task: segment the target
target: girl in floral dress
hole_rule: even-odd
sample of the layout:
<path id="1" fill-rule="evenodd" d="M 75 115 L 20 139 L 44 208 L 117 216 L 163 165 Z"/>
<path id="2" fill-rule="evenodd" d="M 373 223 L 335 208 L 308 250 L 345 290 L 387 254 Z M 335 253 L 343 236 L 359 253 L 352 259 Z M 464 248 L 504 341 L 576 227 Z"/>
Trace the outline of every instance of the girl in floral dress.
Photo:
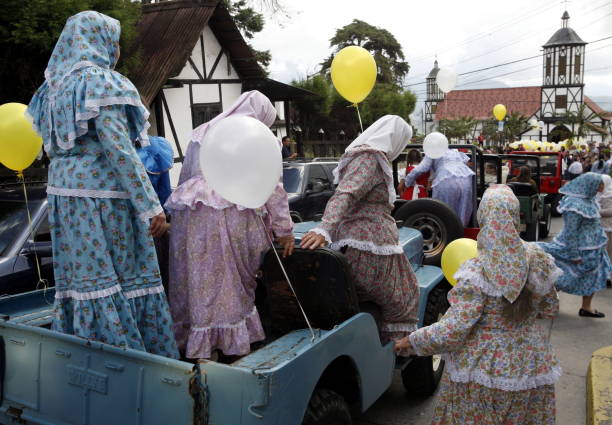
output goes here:
<path id="1" fill-rule="evenodd" d="M 136 89 L 129 80 L 113 70 L 119 56 L 120 23 L 98 12 L 86 11 L 69 18 L 59 38 L 45 72 L 45 80 L 27 107 L 36 128 L 42 135 L 45 149 L 50 159 L 47 193 L 53 250 L 55 289 L 55 315 L 52 326 L 54 330 L 122 347 L 144 350 L 169 357 L 179 357 L 172 331 L 172 322 L 160 277 L 152 235 L 159 235 L 165 221 L 165 215 L 132 143 L 138 138 L 144 146 L 149 143 L 146 132 L 148 114 Z"/>
<path id="2" fill-rule="evenodd" d="M 557 289 L 570 294 L 582 296 L 582 305 L 578 316 L 600 318 L 605 317 L 604 313 L 598 311 L 592 307 L 592 300 L 595 293 L 606 288 L 606 282 L 612 269 L 612 265 L 606 249 L 608 240 L 601 224 L 600 208 L 596 198 L 597 193 L 604 190 L 602 175 L 590 172 L 578 176 L 559 190 L 564 196 L 557 209 L 563 214 L 564 226 L 562 231 L 554 239 L 551 243 L 541 243 L 542 247 L 555 258 L 557 265 L 565 272 L 557 283 Z"/>
<path id="3" fill-rule="evenodd" d="M 397 226 L 391 214 L 396 197 L 390 162 L 397 158 L 409 141 L 412 134 L 410 126 L 400 117 L 387 115 L 375 122 L 347 148 L 334 173 L 339 184 L 334 195 L 328 202 L 321 224 L 302 238 L 301 247 L 313 249 L 329 243 L 332 249 L 345 249 L 345 255 L 352 270 L 352 275 L 360 300 L 373 302 L 382 308 L 383 323 L 381 335 L 384 341 L 403 336 L 414 330 L 417 322 L 419 288 L 416 277 L 399 243 Z"/>
<path id="4" fill-rule="evenodd" d="M 445 353 L 447 372 L 441 386 L 435 408 L 432 424 L 515 425 L 551 425 L 555 423 L 555 401 L 554 384 L 561 375 L 561 369 L 554 355 L 545 332 L 536 321 L 536 317 L 551 318 L 558 312 L 558 300 L 554 284 L 561 272 L 555 265 L 554 259 L 535 244 L 524 242 L 519 238 L 520 212 L 519 202 L 507 186 L 494 185 L 484 193 L 478 212 L 478 218 L 481 228 L 478 238 L 478 257 L 464 263 L 455 276 L 457 283 L 448 296 L 451 307 L 439 322 L 416 331 L 396 344 L 396 352 L 426 356 Z"/>
<path id="5" fill-rule="evenodd" d="M 255 304 L 256 273 L 260 265 L 262 253 L 270 246 L 265 232 L 271 232 L 285 249 L 284 255 L 290 254 L 294 246 L 293 223 L 289 215 L 288 197 L 280 181 L 267 203 L 260 209 L 255 210 L 236 205 L 224 199 L 211 189 L 201 172 L 199 158 L 200 146 L 210 128 L 226 117 L 241 115 L 252 117 L 269 126 L 275 121 L 277 113 L 269 99 L 256 90 L 241 94 L 238 100 L 219 116 L 197 128 L 193 131 L 182 169 L 178 186 L 165 205 L 172 215 L 172 229 L 170 241 L 170 276 L 169 291 L 177 341 L 188 359 L 210 359 L 216 350 L 227 356 L 244 355 L 249 354 L 251 343 L 263 340 L 265 336 Z M 260 215 L 264 217 L 266 228 L 262 227 Z"/>

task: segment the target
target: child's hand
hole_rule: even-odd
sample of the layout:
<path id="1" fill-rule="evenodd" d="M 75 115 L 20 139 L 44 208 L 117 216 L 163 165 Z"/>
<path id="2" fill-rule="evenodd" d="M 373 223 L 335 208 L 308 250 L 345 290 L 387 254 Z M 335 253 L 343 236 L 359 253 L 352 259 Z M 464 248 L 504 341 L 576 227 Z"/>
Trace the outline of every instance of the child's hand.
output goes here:
<path id="1" fill-rule="evenodd" d="M 403 338 L 395 341 L 394 350 L 396 354 L 406 357 L 411 355 L 415 355 L 414 349 L 410 343 L 408 336 L 407 336 Z"/>

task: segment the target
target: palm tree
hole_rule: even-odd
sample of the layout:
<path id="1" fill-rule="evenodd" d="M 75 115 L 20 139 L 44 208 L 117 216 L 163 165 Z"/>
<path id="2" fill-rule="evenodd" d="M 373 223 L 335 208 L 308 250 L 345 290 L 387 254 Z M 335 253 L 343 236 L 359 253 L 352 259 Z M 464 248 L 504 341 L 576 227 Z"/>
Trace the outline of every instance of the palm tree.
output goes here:
<path id="1" fill-rule="evenodd" d="M 457 139 L 464 139 L 468 137 L 473 131 L 477 123 L 475 119 L 471 117 L 461 117 L 456 119 L 445 119 L 441 120 L 438 126 L 438 130 L 446 135 L 450 139 L 456 138 Z"/>
<path id="2" fill-rule="evenodd" d="M 505 141 L 510 143 L 521 137 L 520 136 L 531 128 L 527 118 L 519 112 L 511 112 L 509 116 L 506 119 L 504 126 L 504 135 Z"/>

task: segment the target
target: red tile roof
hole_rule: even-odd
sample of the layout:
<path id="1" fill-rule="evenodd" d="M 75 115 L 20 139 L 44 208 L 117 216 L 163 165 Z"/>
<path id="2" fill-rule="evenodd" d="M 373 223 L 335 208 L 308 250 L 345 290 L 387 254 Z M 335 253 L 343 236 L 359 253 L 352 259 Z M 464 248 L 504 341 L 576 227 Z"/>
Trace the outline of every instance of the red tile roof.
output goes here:
<path id="1" fill-rule="evenodd" d="M 594 101 L 588 97 L 584 95 L 584 103 L 595 113 L 602 118 L 603 118 L 607 120 L 612 120 L 612 111 L 607 111 L 602 108 Z"/>
<path id="2" fill-rule="evenodd" d="M 540 108 L 541 102 L 541 87 L 525 87 L 469 90 L 454 90 L 447 94 L 445 100 L 437 104 L 435 120 L 448 119 L 455 119 L 461 117 L 472 117 L 478 120 L 482 120 L 493 118 L 492 109 L 497 104 L 501 104 L 505 105 L 509 115 L 512 112 L 519 112 L 528 118 L 537 113 Z"/>

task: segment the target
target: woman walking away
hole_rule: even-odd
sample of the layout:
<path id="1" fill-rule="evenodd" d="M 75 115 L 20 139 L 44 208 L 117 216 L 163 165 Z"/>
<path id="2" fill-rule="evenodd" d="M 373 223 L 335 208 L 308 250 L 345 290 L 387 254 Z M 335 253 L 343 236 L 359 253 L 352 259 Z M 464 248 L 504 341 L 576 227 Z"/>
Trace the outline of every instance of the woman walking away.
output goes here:
<path id="1" fill-rule="evenodd" d="M 320 226 L 304 236 L 301 244 L 303 248 L 314 249 L 329 243 L 334 250 L 346 249 L 345 255 L 350 265 L 360 301 L 372 301 L 381 307 L 383 316 L 382 339 L 386 341 L 406 335 L 415 329 L 417 321 L 419 289 L 416 277 L 399 243 L 396 223 L 390 214 L 396 197 L 390 162 L 397 158 L 411 138 L 411 128 L 404 120 L 397 116 L 388 115 L 381 118 L 370 126 L 367 130 L 348 146 L 334 173 L 339 184 L 335 193 L 328 203 Z"/>
<path id="2" fill-rule="evenodd" d="M 406 176 L 405 181 L 406 188 L 414 185 L 417 178 L 426 172 L 433 171 L 435 175 L 432 185 L 432 198 L 439 200 L 445 203 L 455 211 L 466 227 L 469 224 L 473 210 L 473 180 L 474 172 L 465 164 L 470 160 L 466 154 L 450 148 L 440 159 L 432 159 L 426 156 L 422 162 Z"/>
<path id="3" fill-rule="evenodd" d="M 519 236 L 520 216 L 520 203 L 507 186 L 494 185 L 484 193 L 478 212 L 478 221 L 481 227 L 478 237 L 478 257 L 465 262 L 455 276 L 457 284 L 449 293 L 450 308 L 442 319 L 433 325 L 419 329 L 396 344 L 396 352 L 426 356 L 445 353 L 447 373 L 440 388 L 432 422 L 433 425 L 467 424 L 490 425 L 553 425 L 555 421 L 555 399 L 554 384 L 562 374 L 544 329 L 536 322 L 536 318 L 553 318 L 558 311 L 558 299 L 554 284 L 561 271 L 555 266 L 554 259 L 535 244 L 522 241 Z"/>
<path id="4" fill-rule="evenodd" d="M 267 202 L 261 209 L 253 210 L 228 202 L 210 188 L 200 170 L 199 153 L 201 143 L 210 129 L 226 117 L 242 115 L 257 119 L 270 127 L 278 114 L 269 99 L 256 90 L 242 94 L 228 110 L 193 131 L 178 185 L 165 206 L 172 214 L 172 220 L 169 292 L 177 342 L 187 357 L 193 359 L 210 359 L 216 351 L 228 356 L 245 355 L 250 352 L 250 344 L 264 339 L 264 333 L 255 303 L 256 276 L 262 254 L 269 246 L 266 232 L 272 232 L 285 250 L 284 255 L 290 254 L 294 247 L 293 224 L 289 212 L 288 197 L 280 182 Z M 263 216 L 267 225 L 264 230 L 259 216 Z"/>
<path id="5" fill-rule="evenodd" d="M 53 251 L 55 284 L 55 315 L 52 326 L 54 330 L 122 347 L 142 350 L 169 357 L 179 357 L 172 331 L 172 322 L 162 285 L 152 237 L 160 234 L 166 221 L 164 213 L 133 144 L 138 137 L 143 145 L 149 144 L 146 133 L 148 114 L 136 89 L 129 80 L 113 70 L 119 56 L 120 23 L 98 12 L 86 11 L 69 18 L 55 47 L 45 73 L 45 81 L 32 99 L 28 111 L 42 137 L 50 162 L 47 192 Z"/>
<path id="6" fill-rule="evenodd" d="M 603 154 L 600 154 L 597 161 L 591 165 L 591 172 L 592 172 L 604 175 L 609 175 L 610 171 L 610 168 L 608 164 L 605 160 Z"/>
<path id="7" fill-rule="evenodd" d="M 599 207 L 596 198 L 597 193 L 603 191 L 604 187 L 602 175 L 594 173 L 586 173 L 576 178 L 561 188 L 559 192 L 565 195 L 559 205 L 558 210 L 563 213 L 564 227 L 551 243 L 541 243 L 542 247 L 555 258 L 557 265 L 565 272 L 557 283 L 557 289 L 570 294 L 582 296 L 582 307 L 579 311 L 580 316 L 587 317 L 604 318 L 604 314 L 591 307 L 592 299 L 595 293 L 605 288 L 612 266 L 606 249 L 608 241 L 601 223 Z"/>
<path id="8" fill-rule="evenodd" d="M 407 188 L 403 179 L 400 182 L 397 189 L 401 199 L 410 200 L 428 197 L 428 191 L 429 173 L 424 173 L 416 179 L 415 184 Z M 422 155 L 417 149 L 413 149 L 408 152 L 408 165 L 406 169 L 406 176 L 421 162 Z"/>

